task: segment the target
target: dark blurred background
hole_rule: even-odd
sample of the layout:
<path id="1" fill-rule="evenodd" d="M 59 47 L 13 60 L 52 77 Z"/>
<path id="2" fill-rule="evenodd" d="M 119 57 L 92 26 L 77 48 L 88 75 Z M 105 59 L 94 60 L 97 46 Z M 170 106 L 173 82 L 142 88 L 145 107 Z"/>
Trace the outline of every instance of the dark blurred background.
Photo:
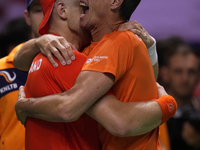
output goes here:
<path id="1" fill-rule="evenodd" d="M 172 35 L 176 35 L 180 36 L 187 41 L 191 43 L 200 43 L 200 0 L 143 0 L 139 6 L 133 16 L 131 20 L 136 20 L 143 25 L 144 28 L 153 36 L 158 40 Z M 19 16 L 23 16 L 24 9 L 26 8 L 26 0 L 0 0 L 0 31 L 4 24 L 14 18 Z"/>

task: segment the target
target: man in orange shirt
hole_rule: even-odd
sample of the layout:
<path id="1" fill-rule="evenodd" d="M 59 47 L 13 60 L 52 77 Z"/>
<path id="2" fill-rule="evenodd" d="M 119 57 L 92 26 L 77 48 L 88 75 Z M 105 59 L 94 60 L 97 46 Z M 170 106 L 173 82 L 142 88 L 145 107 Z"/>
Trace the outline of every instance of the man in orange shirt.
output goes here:
<path id="1" fill-rule="evenodd" d="M 13 65 L 13 59 L 16 52 L 20 49 L 23 44 L 21 44 L 17 46 L 9 53 L 9 55 L 1 59 L 0 60 L 0 150 L 24 150 L 25 148 L 25 131 L 24 127 L 17 119 L 14 108 L 15 102 L 16 102 L 20 85 L 24 85 L 26 81 L 27 73 L 27 72 L 16 69 Z M 37 30 L 43 18 L 43 16 L 39 0 L 27 0 L 27 10 L 24 11 L 24 15 L 26 22 L 30 27 L 31 25 L 31 32 L 32 38 L 37 37 L 39 37 L 39 33 L 38 35 Z"/>
<path id="2" fill-rule="evenodd" d="M 119 32 L 113 32 L 117 27 L 128 18 L 120 17 L 118 10 L 122 3 L 122 1 L 114 1 L 110 6 L 112 11 L 108 11 L 108 6 L 104 0 L 103 3 L 106 4 L 102 7 L 107 9 L 106 13 L 114 18 L 108 21 L 106 16 L 102 11 L 96 13 L 100 13 L 97 18 L 101 20 L 102 14 L 105 18 L 102 22 L 96 25 L 93 25 L 94 17 L 90 15 L 89 11 L 94 6 L 102 6 L 99 1 L 90 1 L 91 7 L 88 12 L 87 7 L 86 3 L 80 2 L 87 8 L 83 10 L 86 14 L 81 16 L 81 25 L 91 30 L 93 41 L 92 45 L 83 51 L 87 54 L 90 53 L 89 58 L 78 77 L 74 86 L 69 90 L 63 93 L 35 99 L 34 98 L 28 99 L 23 99 L 25 96 L 20 94 L 19 100 L 21 96 L 22 96 L 21 105 L 20 107 L 20 100 L 16 104 L 16 108 L 23 111 L 25 117 L 27 116 L 27 112 L 31 112 L 30 116 L 36 117 L 47 120 L 62 121 L 72 121 L 76 119 L 86 111 L 92 104 L 112 87 L 113 93 L 123 102 L 127 102 L 131 99 L 137 102 L 141 101 L 146 101 L 158 98 L 157 88 L 152 68 L 145 46 L 138 37 L 128 31 Z M 139 127 L 127 132 L 123 129 L 118 133 L 128 136 L 142 134 L 146 135 L 127 138 L 122 138 L 111 135 L 104 129 L 100 127 L 101 139 L 103 149 L 109 149 L 112 147 L 115 149 L 119 148 L 130 149 L 142 148 L 159 149 L 160 146 L 158 140 L 158 129 L 148 132 L 157 126 L 161 123 L 160 116 L 154 120 L 149 121 L 148 127 L 144 130 L 136 131 Z M 163 122 L 165 121 L 167 113 L 172 112 L 176 109 L 173 98 L 169 96 L 164 96 L 157 100 L 163 111 Z M 92 116 L 104 126 L 106 126 L 102 120 L 98 118 L 98 115 L 105 115 L 106 109 L 97 115 L 100 109 L 98 104 L 95 104 L 92 109 L 88 110 Z M 135 119 L 148 120 L 149 113 L 135 114 Z M 107 26 L 107 30 L 103 30 L 100 32 L 96 32 L 99 28 L 99 25 L 103 23 L 103 28 Z M 114 25 L 112 28 L 108 28 L 108 24 L 112 22 L 116 23 L 116 19 L 118 24 Z M 40 30 L 46 31 L 46 21 Z M 156 109 L 159 104 L 152 102 Z M 119 108 L 123 110 L 124 107 L 118 106 L 114 108 Z M 128 45 L 125 44 L 124 41 L 128 41 Z M 103 37 L 104 34 L 111 33 Z M 93 43 L 101 40 L 99 43 Z M 29 101 L 32 105 L 28 105 Z M 127 111 L 124 108 L 124 113 Z M 168 100 L 166 103 L 162 102 Z M 94 11 L 98 9 L 92 9 Z M 90 21 L 84 21 L 88 19 Z"/>

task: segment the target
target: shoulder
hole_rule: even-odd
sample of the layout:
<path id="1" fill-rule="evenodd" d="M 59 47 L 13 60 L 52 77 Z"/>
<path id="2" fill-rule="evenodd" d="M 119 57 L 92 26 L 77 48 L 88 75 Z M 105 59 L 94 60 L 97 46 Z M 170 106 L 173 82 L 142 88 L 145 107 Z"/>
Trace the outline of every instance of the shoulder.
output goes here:
<path id="1" fill-rule="evenodd" d="M 7 61 L 8 57 L 9 56 L 6 56 L 0 59 L 0 70 L 9 68 L 13 68 L 14 67 L 12 63 L 13 62 L 9 62 Z"/>
<path id="2" fill-rule="evenodd" d="M 126 30 L 127 31 L 116 31 L 110 34 L 109 37 L 110 38 L 118 40 L 125 40 L 123 41 L 128 40 L 132 40 L 130 41 L 134 40 L 138 41 L 142 41 L 141 38 L 140 39 L 137 35 L 130 31 Z"/>
<path id="3" fill-rule="evenodd" d="M 82 67 L 83 62 L 84 64 L 87 58 L 87 56 L 83 53 L 80 52 L 76 50 L 73 50 L 74 54 L 75 54 L 75 58 L 76 58 L 73 62 L 72 60 L 72 65 L 79 65 L 79 63 Z"/>
<path id="4" fill-rule="evenodd" d="M 85 58 L 87 58 L 87 56 L 83 53 L 76 50 L 73 50 L 74 53 L 76 57 Z"/>
<path id="5" fill-rule="evenodd" d="M 105 36 L 103 41 L 101 42 L 104 42 L 108 44 L 119 46 L 124 46 L 122 47 L 126 46 L 126 47 L 130 45 L 132 47 L 137 46 L 135 45 L 140 45 L 145 44 L 142 41 L 142 39 L 130 31 L 115 31 L 115 32 L 108 34 Z"/>
<path id="6" fill-rule="evenodd" d="M 1 64 L 6 62 L 7 56 L 6 56 L 2 58 L 1 57 L 0 62 Z"/>
<path id="7" fill-rule="evenodd" d="M 66 66 L 61 65 L 59 61 L 55 58 L 57 62 L 59 65 L 58 69 L 57 67 L 56 69 L 57 71 L 59 70 L 64 71 L 62 70 L 69 71 L 71 70 L 76 71 L 74 70 L 80 71 L 80 70 L 85 62 L 86 62 L 87 58 L 88 57 L 84 54 L 76 50 L 73 50 L 73 51 L 75 55 L 75 61 L 74 59 L 70 65 L 64 65 Z"/>

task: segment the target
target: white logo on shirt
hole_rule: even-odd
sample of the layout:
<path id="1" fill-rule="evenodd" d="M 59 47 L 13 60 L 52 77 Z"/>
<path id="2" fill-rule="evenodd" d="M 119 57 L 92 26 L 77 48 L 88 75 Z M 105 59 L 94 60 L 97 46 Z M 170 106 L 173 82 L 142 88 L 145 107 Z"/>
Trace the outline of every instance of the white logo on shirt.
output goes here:
<path id="1" fill-rule="evenodd" d="M 86 64 L 87 64 L 93 61 L 93 59 L 89 58 L 88 58 L 86 62 Z"/>
<path id="2" fill-rule="evenodd" d="M 42 60 L 42 59 L 38 60 L 33 62 L 29 71 L 29 73 L 39 70 L 41 66 Z"/>
<path id="3" fill-rule="evenodd" d="M 88 58 L 86 62 L 86 64 L 93 62 L 93 61 L 98 62 L 103 59 L 108 59 L 108 56 L 95 56 L 92 58 Z"/>

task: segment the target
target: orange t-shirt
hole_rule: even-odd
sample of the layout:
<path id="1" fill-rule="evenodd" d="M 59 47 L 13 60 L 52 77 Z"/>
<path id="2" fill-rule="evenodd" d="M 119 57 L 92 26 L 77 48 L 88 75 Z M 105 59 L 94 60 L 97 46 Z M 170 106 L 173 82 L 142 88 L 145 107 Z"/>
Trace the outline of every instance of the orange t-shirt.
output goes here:
<path id="1" fill-rule="evenodd" d="M 0 59 L 0 150 L 24 150 L 25 148 L 25 129 L 21 122 L 17 120 L 17 117 L 15 113 L 15 108 L 14 108 L 18 95 L 18 90 L 20 86 L 25 84 L 27 76 L 27 72 L 16 69 L 13 65 L 13 59 L 16 52 L 20 49 L 23 44 L 20 44 L 11 51 L 9 55 L 5 57 Z"/>
<path id="2" fill-rule="evenodd" d="M 93 43 L 87 48 L 83 52 L 89 57 L 81 70 L 89 70 L 96 71 L 104 73 L 112 73 L 115 77 L 115 83 L 111 89 L 114 94 L 119 100 L 123 102 L 146 101 L 158 98 L 157 87 L 155 80 L 154 74 L 150 59 L 148 55 L 147 49 L 141 39 L 129 31 L 115 31 L 115 32 L 107 34 L 103 37 L 101 41 L 97 43 Z M 159 150 L 161 149 L 159 141 L 159 127 L 146 134 L 138 136 L 128 137 L 121 137 L 113 136 L 100 125 L 99 126 L 99 130 L 100 138 L 103 150 L 139 150 Z"/>

